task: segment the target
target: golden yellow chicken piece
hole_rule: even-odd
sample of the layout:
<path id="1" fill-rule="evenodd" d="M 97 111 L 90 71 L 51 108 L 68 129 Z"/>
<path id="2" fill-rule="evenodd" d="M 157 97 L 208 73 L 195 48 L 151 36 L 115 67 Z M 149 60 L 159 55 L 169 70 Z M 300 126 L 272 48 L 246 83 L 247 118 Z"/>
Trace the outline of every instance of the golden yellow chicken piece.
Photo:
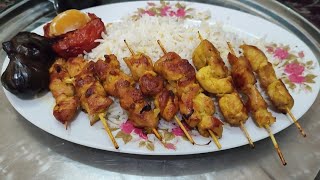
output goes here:
<path id="1" fill-rule="evenodd" d="M 214 69 L 212 66 L 206 66 L 202 68 L 196 73 L 196 77 L 198 81 L 205 90 L 211 93 L 216 94 L 226 94 L 231 93 L 234 91 L 232 82 L 232 78 L 229 76 L 225 78 L 220 78 L 216 77 Z"/>
<path id="2" fill-rule="evenodd" d="M 273 117 L 271 113 L 266 109 L 260 109 L 251 113 L 253 114 L 252 115 L 254 119 L 256 124 L 259 125 L 257 126 L 261 128 L 264 127 L 269 126 L 275 122 L 275 117 Z"/>
<path id="3" fill-rule="evenodd" d="M 126 63 L 130 70 L 133 78 L 136 82 L 137 81 L 148 71 L 153 71 L 153 64 L 151 58 L 141 53 L 138 53 L 134 55 L 133 56 L 124 58 L 125 63 Z"/>
<path id="4" fill-rule="evenodd" d="M 268 112 L 267 108 L 267 104 L 263 98 L 260 93 L 254 85 L 256 82 L 255 76 L 254 75 L 247 60 L 243 57 L 238 58 L 234 55 L 230 53 L 228 55 L 228 59 L 232 67 L 232 76 L 237 88 L 241 90 L 248 98 L 247 103 L 246 103 L 249 110 L 250 110 L 254 120 L 256 124 L 260 127 L 270 126 L 271 124 L 275 122 L 275 119 L 270 112 Z"/>
<path id="5" fill-rule="evenodd" d="M 283 113 L 287 113 L 287 109 L 291 109 L 293 107 L 294 103 L 294 101 L 292 97 L 289 93 L 287 89 L 281 80 L 278 80 L 269 85 L 267 89 L 267 93 L 274 106 L 280 111 Z"/>
<path id="6" fill-rule="evenodd" d="M 239 47 L 243 49 L 244 55 L 248 60 L 254 72 L 255 70 L 255 72 L 259 69 L 266 65 L 267 65 L 268 61 L 267 57 L 265 55 L 261 50 L 254 46 L 248 45 L 242 45 Z"/>
<path id="7" fill-rule="evenodd" d="M 230 94 L 226 94 L 219 98 L 218 102 L 219 104 L 220 109 L 225 119 L 230 125 L 235 126 L 240 126 L 241 121 L 242 122 L 245 123 L 245 122 L 248 118 L 248 114 L 238 94 L 236 93 L 232 93 Z"/>
<path id="8" fill-rule="evenodd" d="M 193 63 L 195 66 L 197 70 L 199 70 L 204 67 L 208 65 L 220 66 L 215 69 L 221 73 L 219 74 L 223 74 L 223 78 L 227 76 L 227 71 L 228 71 L 220 55 L 220 52 L 216 49 L 212 43 L 207 40 L 202 40 L 198 46 L 196 48 L 193 53 L 192 57 Z"/>
<path id="9" fill-rule="evenodd" d="M 277 80 L 277 78 L 274 70 L 272 64 L 268 62 L 267 65 L 260 67 L 261 68 L 257 70 L 257 72 L 261 85 L 263 88 L 267 88 L 271 83 Z"/>
<path id="10" fill-rule="evenodd" d="M 209 130 L 211 130 L 219 137 L 217 138 L 221 138 L 223 129 L 222 126 L 223 124 L 217 119 L 213 117 L 214 112 L 215 114 L 215 109 L 213 101 L 211 98 L 202 93 L 199 93 L 193 100 L 193 104 L 195 112 L 196 112 L 201 120 L 197 125 L 200 134 L 205 137 L 209 137 L 208 129 Z"/>
<path id="11" fill-rule="evenodd" d="M 294 101 L 291 95 L 289 94 L 288 90 L 280 79 L 277 79 L 276 75 L 271 63 L 268 62 L 267 58 L 263 52 L 261 50 L 254 46 L 248 45 L 242 45 L 241 48 L 243 49 L 245 57 L 247 58 L 253 68 L 253 70 L 257 73 L 262 86 L 266 91 L 272 103 L 280 112 L 285 113 L 293 107 L 294 103 Z"/>

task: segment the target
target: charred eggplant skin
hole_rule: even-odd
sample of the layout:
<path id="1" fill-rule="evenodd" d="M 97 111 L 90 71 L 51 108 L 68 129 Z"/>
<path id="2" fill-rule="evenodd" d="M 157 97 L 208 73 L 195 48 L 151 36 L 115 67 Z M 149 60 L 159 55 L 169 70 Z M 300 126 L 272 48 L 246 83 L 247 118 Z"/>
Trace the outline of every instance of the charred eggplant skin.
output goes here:
<path id="1" fill-rule="evenodd" d="M 51 48 L 52 44 L 49 39 L 31 32 L 20 32 L 14 37 L 9 41 L 2 43 L 4 51 L 8 54 L 10 61 L 6 69 L 2 75 L 1 78 L 2 85 L 9 91 L 19 97 L 23 99 L 30 99 L 35 97 L 39 93 L 48 90 L 49 80 L 49 68 L 53 63 L 55 58 L 55 54 Z"/>

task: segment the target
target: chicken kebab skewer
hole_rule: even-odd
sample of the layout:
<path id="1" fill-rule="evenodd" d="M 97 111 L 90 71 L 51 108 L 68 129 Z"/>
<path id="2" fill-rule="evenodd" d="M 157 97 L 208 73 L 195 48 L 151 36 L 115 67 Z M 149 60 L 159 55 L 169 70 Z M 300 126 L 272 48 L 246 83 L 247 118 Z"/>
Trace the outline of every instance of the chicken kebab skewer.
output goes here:
<path id="1" fill-rule="evenodd" d="M 232 126 L 237 126 L 241 128 L 245 135 L 251 147 L 254 148 L 254 145 L 244 125 L 249 116 L 247 111 L 238 93 L 235 89 L 228 69 L 220 56 L 220 52 L 216 49 L 212 43 L 207 40 L 202 38 L 200 32 L 198 32 L 199 38 L 201 41 L 194 51 L 192 57 L 193 63 L 198 71 L 196 74 L 196 78 L 203 88 L 210 93 L 214 94 L 218 99 L 218 104 L 220 108 L 222 114 L 225 120 Z"/>
<path id="2" fill-rule="evenodd" d="M 257 75 L 260 81 L 261 85 L 266 92 L 270 99 L 272 104 L 277 110 L 290 116 L 302 135 L 305 137 L 307 136 L 301 126 L 293 115 L 290 110 L 291 110 L 294 104 L 294 100 L 288 91 L 288 90 L 281 80 L 277 78 L 274 70 L 272 64 L 268 60 L 265 54 L 261 50 L 254 46 L 244 44 L 244 45 L 240 46 L 242 49 L 245 57 L 249 62 L 250 66 Z"/>
<path id="3" fill-rule="evenodd" d="M 74 86 L 72 84 L 68 83 L 65 82 L 66 79 L 70 79 L 70 76 L 66 68 L 66 62 L 63 58 L 58 58 L 52 65 L 49 70 L 50 76 L 50 81 L 49 88 L 53 95 L 56 101 L 56 105 L 54 106 L 53 113 L 54 117 L 59 121 L 64 124 L 66 129 L 71 120 L 74 118 L 78 110 L 79 104 L 79 99 L 76 95 Z"/>
<path id="4" fill-rule="evenodd" d="M 95 63 L 91 61 L 87 61 L 81 57 L 78 57 L 69 59 L 66 63 L 66 68 L 71 78 L 74 78 L 73 81 L 76 93 L 80 100 L 80 104 L 83 110 L 88 114 L 90 121 L 91 126 L 99 120 L 103 123 L 104 127 L 110 138 L 115 148 L 118 149 L 119 147 L 114 137 L 111 132 L 106 119 L 105 120 L 106 112 L 109 107 L 113 102 L 107 95 L 99 81 L 98 81 L 94 75 L 94 65 Z"/>
<path id="5" fill-rule="evenodd" d="M 192 144 L 196 144 L 192 138 L 187 131 L 184 126 L 176 115 L 179 110 L 178 101 L 178 97 L 174 94 L 172 90 L 168 90 L 166 87 L 165 80 L 154 71 L 152 60 L 146 54 L 140 53 L 135 54 L 126 41 L 125 39 L 124 41 L 132 56 L 123 59 L 129 68 L 132 74 L 133 79 L 139 83 L 140 88 L 142 92 L 145 96 L 154 98 L 154 103 L 156 107 L 160 109 L 160 114 L 165 121 L 170 121 L 174 118 L 179 126 L 181 128 L 188 139 Z"/>
<path id="6" fill-rule="evenodd" d="M 173 52 L 167 52 L 159 40 L 157 41 L 164 54 L 155 64 L 154 67 L 155 71 L 167 80 L 171 85 L 174 92 L 178 95 L 179 99 L 179 106 L 180 112 L 189 126 L 193 128 L 197 127 L 198 131 L 202 136 L 207 137 L 211 136 L 219 150 L 221 149 L 221 145 L 218 138 L 221 138 L 223 129 L 223 124 L 220 120 L 213 116 L 215 109 L 212 99 L 204 94 L 202 89 L 196 80 L 195 74 L 195 70 L 191 64 L 187 60 L 183 59 L 177 54 Z"/>
<path id="7" fill-rule="evenodd" d="M 132 122 L 135 127 L 139 128 L 143 128 L 149 133 L 154 133 L 157 138 L 162 142 L 162 138 L 156 129 L 158 125 L 159 121 L 158 115 L 160 111 L 158 108 L 152 109 L 151 105 L 145 100 L 142 93 L 140 89 L 135 88 L 135 83 L 131 76 L 124 73 L 120 68 L 120 64 L 115 55 L 111 54 L 112 55 L 105 55 L 105 60 L 98 60 L 95 65 L 96 74 L 100 80 L 103 86 L 107 93 L 117 98 L 119 98 L 121 107 L 128 112 L 128 119 Z"/>
<path id="8" fill-rule="evenodd" d="M 231 73 L 235 87 L 241 92 L 247 96 L 247 106 L 251 113 L 253 117 L 253 119 L 260 128 L 263 127 L 267 130 L 277 152 L 283 165 L 286 165 L 286 162 L 276 140 L 270 129 L 270 125 L 274 123 L 276 120 L 268 110 L 267 108 L 268 106 L 258 90 L 255 85 L 256 84 L 256 80 L 248 61 L 242 56 L 238 58 L 235 53 L 230 43 L 228 41 L 228 45 L 231 53 L 228 54 L 228 60 L 231 66 Z"/>

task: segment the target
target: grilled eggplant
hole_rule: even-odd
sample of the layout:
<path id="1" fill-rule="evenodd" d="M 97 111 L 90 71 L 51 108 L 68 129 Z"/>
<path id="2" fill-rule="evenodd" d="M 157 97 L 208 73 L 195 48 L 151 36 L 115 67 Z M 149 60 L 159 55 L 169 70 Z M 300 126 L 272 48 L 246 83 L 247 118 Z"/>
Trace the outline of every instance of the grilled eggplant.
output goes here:
<path id="1" fill-rule="evenodd" d="M 8 54 L 10 61 L 4 73 L 2 74 L 1 79 L 2 84 L 7 90 L 21 98 L 26 99 L 33 98 L 37 94 L 43 91 L 48 89 L 49 81 L 49 72 L 48 70 L 54 61 L 55 57 L 55 53 L 51 50 L 51 42 L 46 38 L 37 34 L 28 32 L 19 33 L 9 41 L 2 43 L 4 51 Z"/>

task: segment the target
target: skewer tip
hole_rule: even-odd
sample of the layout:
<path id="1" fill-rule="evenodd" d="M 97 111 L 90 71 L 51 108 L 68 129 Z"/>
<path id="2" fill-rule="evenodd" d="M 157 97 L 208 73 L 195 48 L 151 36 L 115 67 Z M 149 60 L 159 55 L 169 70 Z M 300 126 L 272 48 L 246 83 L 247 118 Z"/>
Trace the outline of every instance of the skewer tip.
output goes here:
<path id="1" fill-rule="evenodd" d="M 98 115 L 104 127 L 112 142 L 115 148 L 115 149 L 119 149 L 119 147 L 109 127 L 107 121 L 104 117 L 106 115 L 103 113 L 101 113 Z"/>
<path id="2" fill-rule="evenodd" d="M 200 41 L 203 41 L 203 39 L 200 33 L 200 31 L 198 31 L 198 39 L 199 37 Z"/>
<path id="3" fill-rule="evenodd" d="M 176 115 L 174 118 L 179 126 L 182 130 L 188 139 L 192 144 L 193 146 L 195 143 L 193 139 L 185 128 L 183 124 L 182 124 L 180 120 Z"/>
<path id="4" fill-rule="evenodd" d="M 218 139 L 214 133 L 210 130 L 208 130 L 209 133 L 212 138 L 218 149 L 221 149 L 222 147 Z"/>
<path id="5" fill-rule="evenodd" d="M 67 120 L 64 124 L 66 131 L 68 127 L 68 122 Z"/>
<path id="6" fill-rule="evenodd" d="M 269 135 L 276 150 L 281 161 L 284 166 L 287 165 L 287 164 L 282 153 L 278 144 L 272 132 L 271 131 L 269 126 L 267 125 L 266 124 L 265 128 L 267 131 Z"/>
<path id="7" fill-rule="evenodd" d="M 288 114 L 291 118 L 298 129 L 303 137 L 306 137 L 306 134 L 301 126 L 298 122 L 297 120 L 292 113 L 289 108 L 286 108 Z"/>

